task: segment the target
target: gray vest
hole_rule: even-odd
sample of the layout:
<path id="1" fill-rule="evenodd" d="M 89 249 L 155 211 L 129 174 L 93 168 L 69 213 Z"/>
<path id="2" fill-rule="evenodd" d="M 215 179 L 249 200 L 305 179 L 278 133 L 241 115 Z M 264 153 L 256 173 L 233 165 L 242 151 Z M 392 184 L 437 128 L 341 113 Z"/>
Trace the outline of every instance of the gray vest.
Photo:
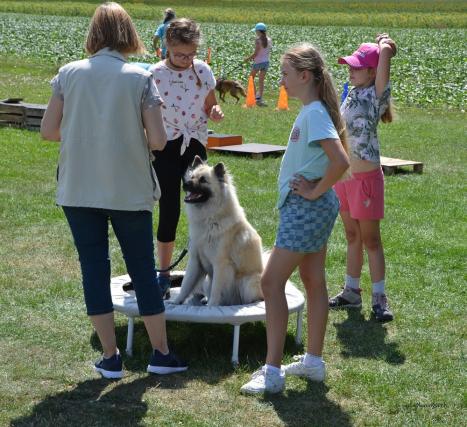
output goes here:
<path id="1" fill-rule="evenodd" d="M 145 210 L 153 211 L 154 201 L 160 197 L 160 189 L 151 162 L 151 156 L 142 121 L 141 103 L 143 91 L 150 73 L 135 65 L 128 64 L 120 53 L 104 48 L 88 59 L 70 63 L 59 69 L 59 80 L 64 99 L 58 178 L 57 204 L 64 206 L 87 207 L 134 211 Z"/>

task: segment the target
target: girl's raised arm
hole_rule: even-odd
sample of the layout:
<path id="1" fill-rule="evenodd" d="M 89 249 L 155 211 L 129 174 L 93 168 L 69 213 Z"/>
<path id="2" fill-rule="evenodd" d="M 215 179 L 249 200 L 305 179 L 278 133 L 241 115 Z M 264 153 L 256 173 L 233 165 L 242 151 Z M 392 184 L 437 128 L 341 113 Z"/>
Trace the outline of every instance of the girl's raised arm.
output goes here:
<path id="1" fill-rule="evenodd" d="M 390 76 L 390 63 L 391 59 L 396 53 L 396 45 L 394 41 L 385 33 L 384 33 L 377 36 L 376 41 L 378 44 L 380 49 L 379 60 L 376 75 L 375 84 L 376 92 L 376 96 L 379 98 L 382 94 L 389 80 Z"/>

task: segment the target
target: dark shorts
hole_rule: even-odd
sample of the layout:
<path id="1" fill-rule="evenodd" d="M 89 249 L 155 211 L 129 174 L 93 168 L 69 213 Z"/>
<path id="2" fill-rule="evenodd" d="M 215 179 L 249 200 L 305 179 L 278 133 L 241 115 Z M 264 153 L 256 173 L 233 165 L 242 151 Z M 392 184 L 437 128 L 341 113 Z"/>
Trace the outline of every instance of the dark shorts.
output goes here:
<path id="1" fill-rule="evenodd" d="M 257 63 L 258 64 L 254 63 L 252 66 L 252 70 L 260 71 L 263 70 L 267 70 L 269 67 L 269 61 L 265 61 L 267 62 Z"/>

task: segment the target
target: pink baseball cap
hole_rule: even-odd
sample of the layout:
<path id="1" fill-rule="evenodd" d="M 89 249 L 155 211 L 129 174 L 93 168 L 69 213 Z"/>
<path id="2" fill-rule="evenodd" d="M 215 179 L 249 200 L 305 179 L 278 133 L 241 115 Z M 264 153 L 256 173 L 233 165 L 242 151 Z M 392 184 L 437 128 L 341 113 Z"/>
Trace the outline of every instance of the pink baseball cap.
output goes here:
<path id="1" fill-rule="evenodd" d="M 374 43 L 362 43 L 359 47 L 352 55 L 338 58 L 338 64 L 346 64 L 354 68 L 376 68 L 378 64 L 379 56 L 379 46 Z"/>

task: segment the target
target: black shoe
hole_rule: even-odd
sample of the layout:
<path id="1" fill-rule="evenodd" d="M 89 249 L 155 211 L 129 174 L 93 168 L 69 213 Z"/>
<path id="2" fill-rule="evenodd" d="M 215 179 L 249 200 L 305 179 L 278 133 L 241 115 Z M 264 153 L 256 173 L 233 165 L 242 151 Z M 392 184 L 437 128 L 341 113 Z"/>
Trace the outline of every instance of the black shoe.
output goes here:
<path id="1" fill-rule="evenodd" d="M 372 311 L 374 316 L 377 321 L 382 322 L 387 322 L 392 321 L 394 317 L 392 312 L 390 311 L 387 298 L 385 294 L 373 293 L 372 298 Z"/>
<path id="2" fill-rule="evenodd" d="M 170 299 L 170 289 L 171 285 L 170 276 L 168 275 L 164 275 L 158 274 L 157 278 L 157 282 L 161 289 L 161 291 L 163 299 Z"/>
<path id="3" fill-rule="evenodd" d="M 120 354 L 118 351 L 113 356 L 107 359 L 103 357 L 98 361 L 94 365 L 94 369 L 101 374 L 104 378 L 111 379 L 119 379 L 123 377 L 123 368 L 122 359 Z"/>
<path id="4" fill-rule="evenodd" d="M 361 308 L 362 304 L 361 289 L 355 289 L 344 287 L 342 291 L 335 296 L 329 299 L 329 309 L 350 308 Z"/>
<path id="5" fill-rule="evenodd" d="M 159 350 L 154 350 L 151 357 L 147 370 L 148 373 L 163 374 L 168 374 L 185 371 L 188 369 L 188 364 L 184 361 L 180 359 L 174 354 L 169 352 L 167 355 L 162 354 Z"/>

